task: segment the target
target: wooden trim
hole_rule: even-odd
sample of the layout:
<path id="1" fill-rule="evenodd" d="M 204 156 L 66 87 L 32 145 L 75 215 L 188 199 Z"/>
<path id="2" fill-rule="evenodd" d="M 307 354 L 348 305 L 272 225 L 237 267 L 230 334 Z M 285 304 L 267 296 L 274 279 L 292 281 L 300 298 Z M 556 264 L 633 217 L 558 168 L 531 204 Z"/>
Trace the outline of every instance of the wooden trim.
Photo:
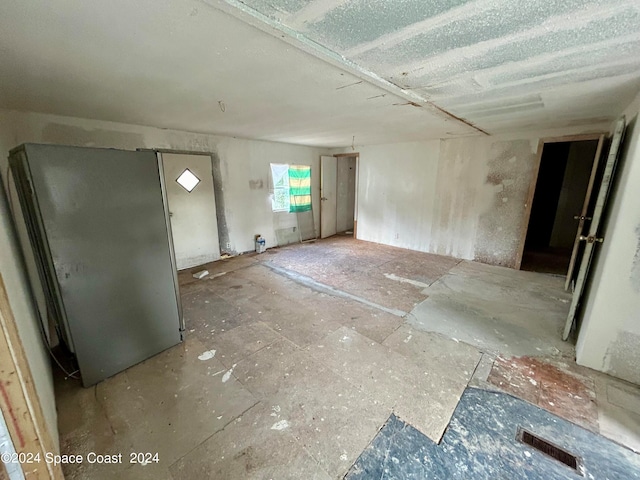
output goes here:
<path id="1" fill-rule="evenodd" d="M 153 148 L 149 149 L 143 148 L 138 148 L 137 151 L 149 151 L 157 153 L 173 154 L 182 155 L 188 155 L 209 156 L 213 156 L 213 152 L 203 151 L 179 150 L 175 149 Z"/>
<path id="2" fill-rule="evenodd" d="M 357 240 L 357 224 L 359 209 L 359 185 L 360 163 L 359 154 L 356 158 L 355 166 L 356 170 L 355 175 L 355 182 L 354 189 L 355 187 L 354 203 L 354 217 L 353 238 Z"/>
<path id="3" fill-rule="evenodd" d="M 338 158 L 339 157 L 359 157 L 359 153 L 358 152 L 354 152 L 352 153 L 348 153 L 334 154 L 333 156 Z"/>
<path id="4" fill-rule="evenodd" d="M 45 461 L 45 453 L 57 453 L 56 448 L 46 424 L 27 359 L 17 328 L 2 276 L 0 274 L 0 408 L 3 414 L 16 452 L 40 454 L 40 463 L 26 464 L 21 465 L 26 479 L 49 479 L 60 480 L 64 478 L 61 467 L 50 464 Z"/>
<path id="5" fill-rule="evenodd" d="M 519 244 L 518 252 L 516 256 L 515 269 L 519 270 L 521 266 L 529 223 L 532 205 L 540 167 L 544 146 L 547 143 L 573 142 L 580 141 L 599 140 L 606 136 L 606 132 L 595 133 L 572 135 L 557 137 L 548 137 L 539 139 L 535 166 L 534 167 L 534 174 L 531 182 L 525 207 L 525 226 L 523 230 Z"/>
<path id="6" fill-rule="evenodd" d="M 538 148 L 531 181 L 527 198 L 525 205 L 524 226 L 520 240 L 515 263 L 515 269 L 519 270 L 521 266 L 529 223 L 534 195 L 539 173 L 544 146 L 546 141 L 542 139 L 538 143 Z"/>
<path id="7" fill-rule="evenodd" d="M 550 143 L 571 142 L 578 141 L 599 140 L 600 136 L 606 135 L 606 132 L 602 132 L 596 133 L 573 135 L 556 137 L 541 138 L 544 143 Z"/>

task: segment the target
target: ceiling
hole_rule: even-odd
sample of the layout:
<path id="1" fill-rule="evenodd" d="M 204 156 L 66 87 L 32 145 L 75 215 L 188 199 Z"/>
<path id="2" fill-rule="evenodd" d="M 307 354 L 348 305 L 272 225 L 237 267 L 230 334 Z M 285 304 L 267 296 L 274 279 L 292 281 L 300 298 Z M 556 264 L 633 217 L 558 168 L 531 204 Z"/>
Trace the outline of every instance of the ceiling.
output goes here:
<path id="1" fill-rule="evenodd" d="M 0 107 L 192 131 L 330 147 L 416 140 L 475 134 L 494 134 L 521 130 L 602 124 L 615 118 L 640 90 L 640 3 L 636 0 L 315 0 L 122 0 L 73 2 L 69 0 L 26 0 L 0 4 Z"/>

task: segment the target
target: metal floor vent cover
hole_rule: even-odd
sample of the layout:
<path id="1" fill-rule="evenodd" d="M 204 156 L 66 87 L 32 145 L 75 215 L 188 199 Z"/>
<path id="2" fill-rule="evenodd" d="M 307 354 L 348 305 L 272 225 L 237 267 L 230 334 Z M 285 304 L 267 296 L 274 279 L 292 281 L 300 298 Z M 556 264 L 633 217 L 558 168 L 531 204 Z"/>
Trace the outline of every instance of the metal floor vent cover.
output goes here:
<path id="1" fill-rule="evenodd" d="M 536 435 L 520 427 L 517 432 L 516 439 L 520 442 L 530 446 L 548 456 L 558 461 L 574 470 L 577 473 L 584 476 L 584 470 L 583 463 L 581 458 Z"/>

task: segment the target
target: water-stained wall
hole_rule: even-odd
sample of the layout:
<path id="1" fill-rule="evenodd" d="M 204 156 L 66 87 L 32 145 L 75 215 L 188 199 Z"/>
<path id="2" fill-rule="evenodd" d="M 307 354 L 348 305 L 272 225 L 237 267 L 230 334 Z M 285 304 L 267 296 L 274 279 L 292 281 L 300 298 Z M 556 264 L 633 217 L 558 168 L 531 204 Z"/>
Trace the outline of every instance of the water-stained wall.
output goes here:
<path id="1" fill-rule="evenodd" d="M 526 203 L 536 161 L 537 139 L 512 140 L 479 137 L 364 147 L 360 147 L 360 173 L 358 197 L 358 238 L 423 251 L 511 267 L 515 266 L 519 246 L 526 223 L 525 218 Z"/>
<path id="2" fill-rule="evenodd" d="M 490 205 L 480 216 L 476 239 L 474 259 L 482 262 L 515 268 L 523 234 L 527 226 L 525 214 L 530 186 L 533 180 L 536 158 L 537 142 L 528 140 L 490 142 L 486 158 L 489 170 L 482 188 L 486 195 L 490 196 Z"/>

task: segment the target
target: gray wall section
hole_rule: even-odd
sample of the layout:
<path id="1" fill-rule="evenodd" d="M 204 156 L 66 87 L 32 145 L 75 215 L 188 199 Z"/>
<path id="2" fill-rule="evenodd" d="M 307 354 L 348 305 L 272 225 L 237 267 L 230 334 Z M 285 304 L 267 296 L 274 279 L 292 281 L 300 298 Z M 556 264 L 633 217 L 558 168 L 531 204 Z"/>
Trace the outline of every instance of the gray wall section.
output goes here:
<path id="1" fill-rule="evenodd" d="M 232 255 L 236 253 L 231 247 L 229 232 L 227 223 L 226 214 L 224 194 L 224 190 L 222 182 L 222 172 L 220 158 L 217 152 L 211 152 L 212 171 L 214 187 L 214 191 L 216 210 L 220 250 L 221 254 L 226 253 Z"/>
<path id="2" fill-rule="evenodd" d="M 489 168 L 483 188 L 491 187 L 493 191 L 490 207 L 480 215 L 474 252 L 474 260 L 490 264 L 514 268 L 522 236 L 527 226 L 525 220 L 525 205 L 527 201 L 530 185 L 533 180 L 535 159 L 535 152 L 528 140 L 491 142 L 486 159 Z"/>
<path id="3" fill-rule="evenodd" d="M 356 179 L 356 157 L 338 157 L 337 162 L 337 232 L 343 232 L 353 230 L 354 224 L 355 193 Z"/>

